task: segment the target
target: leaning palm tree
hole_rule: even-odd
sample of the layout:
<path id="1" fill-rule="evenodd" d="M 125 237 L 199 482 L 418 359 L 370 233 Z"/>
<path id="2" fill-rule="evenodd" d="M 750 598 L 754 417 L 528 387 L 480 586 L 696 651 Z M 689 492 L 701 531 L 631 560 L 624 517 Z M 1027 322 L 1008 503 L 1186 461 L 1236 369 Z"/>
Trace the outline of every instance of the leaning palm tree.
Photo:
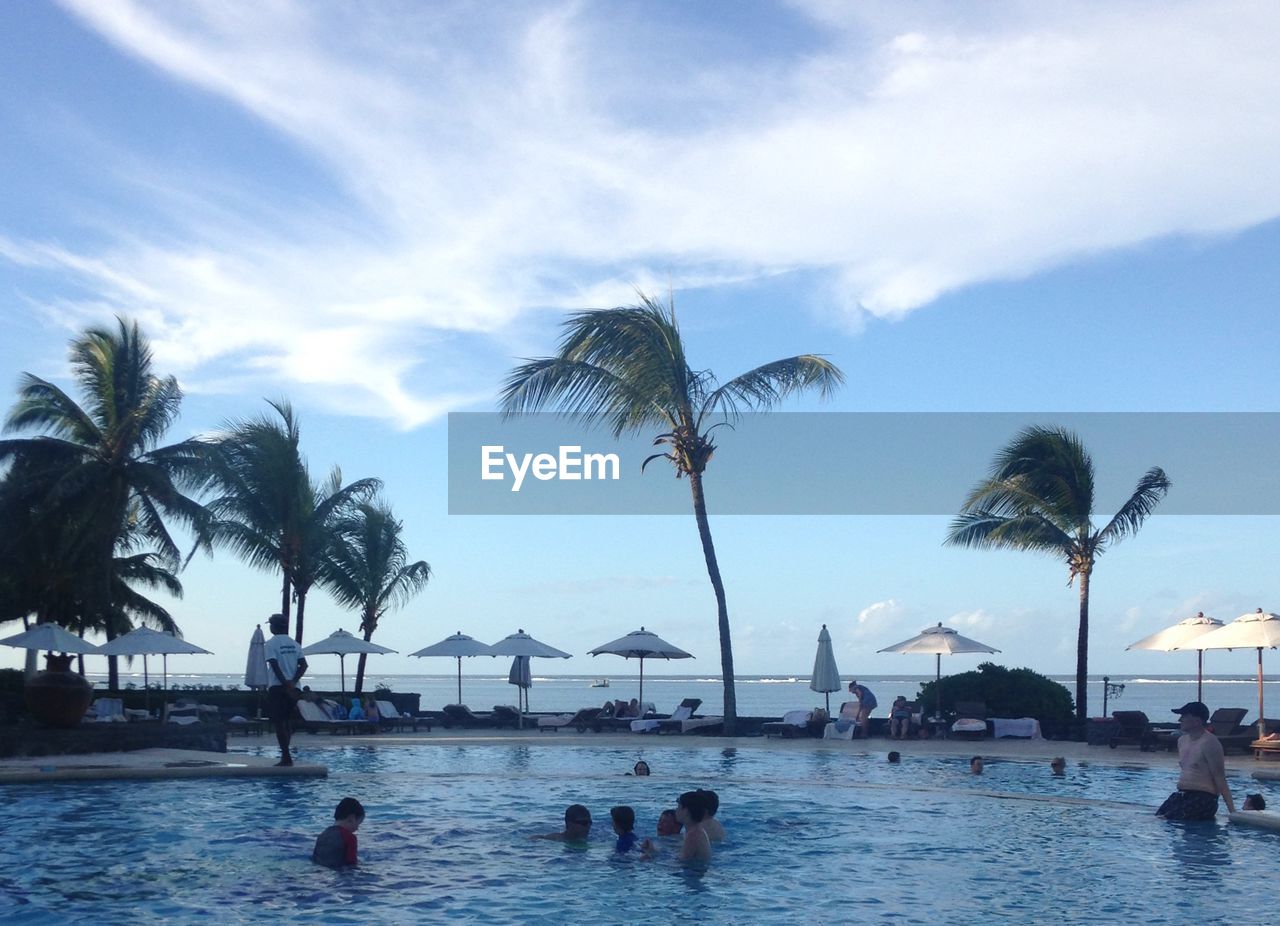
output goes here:
<path id="1" fill-rule="evenodd" d="M 149 546 L 167 569 L 179 569 L 184 561 L 165 521 L 172 518 L 192 528 L 199 545 L 207 545 L 204 507 L 183 492 L 200 489 L 199 448 L 193 441 L 162 447 L 160 441 L 178 416 L 182 393 L 175 378 L 152 373 L 152 352 L 137 325 L 118 318 L 116 329 L 92 328 L 70 343 L 71 368 L 84 400 L 81 405 L 55 384 L 30 374 L 23 375 L 18 401 L 8 416 L 5 429 L 44 432 L 39 436 L 0 441 L 0 464 L 22 457 L 22 473 L 44 489 L 39 517 L 79 525 L 66 553 L 79 563 L 88 589 L 84 605 L 90 620 L 102 621 L 112 637 L 109 616 L 115 608 L 112 562 L 124 544 Z M 117 687 L 117 665 L 114 657 L 109 660 L 110 686 Z"/>
<path id="2" fill-rule="evenodd" d="M 688 362 L 672 302 L 665 304 L 641 293 L 639 305 L 606 310 L 591 310 L 573 314 L 564 324 L 565 333 L 556 356 L 528 361 L 511 372 L 502 392 L 502 406 L 507 413 L 534 412 L 548 407 L 610 425 L 615 437 L 653 427 L 666 428 L 654 441 L 668 450 L 644 461 L 662 457 L 673 464 L 677 478 L 687 476 L 706 566 L 716 599 L 724 692 L 725 733 L 732 734 L 736 724 L 736 698 L 730 629 L 726 599 L 708 520 L 703 474 L 715 449 L 710 434 L 714 417 L 732 421 L 745 410 L 768 410 L 795 392 L 816 388 L 825 399 L 844 379 L 836 365 L 818 355 L 802 355 L 771 362 L 720 384 L 709 370 L 695 371 Z"/>
<path id="3" fill-rule="evenodd" d="M 950 527 L 946 544 L 979 548 L 1002 548 L 1043 552 L 1064 558 L 1069 568 L 1069 585 L 1079 578 L 1079 615 L 1076 682 L 1076 713 L 1080 723 L 1087 717 L 1087 683 L 1090 580 L 1097 558 L 1113 543 L 1135 534 L 1168 490 L 1171 483 L 1161 468 L 1153 467 L 1141 477 L 1134 492 L 1102 529 L 1095 530 L 1092 519 L 1094 500 L 1094 464 L 1077 435 L 1062 429 L 1031 426 L 1018 434 L 1010 444 L 998 452 L 989 477 L 973 489 Z"/>
<path id="4" fill-rule="evenodd" d="M 336 525 L 337 542 L 332 546 L 321 572 L 321 583 L 339 603 L 359 611 L 363 639 L 369 642 L 386 610 L 404 605 L 425 588 L 431 576 L 430 566 L 424 561 L 409 562 L 407 549 L 401 537 L 402 523 L 394 517 L 389 507 L 376 503 L 361 503 Z M 362 690 L 367 654 L 361 653 L 354 688 L 358 696 Z"/>
<path id="5" fill-rule="evenodd" d="M 290 404 L 283 402 L 269 402 L 279 418 L 263 416 L 233 423 L 207 446 L 208 476 L 218 495 L 208 502 L 214 542 L 229 547 L 253 566 L 281 570 L 281 613 L 288 619 L 292 600 L 298 601 L 294 635 L 299 644 L 303 641 L 306 595 L 318 577 L 319 564 L 334 536 L 332 527 L 345 508 L 371 496 L 381 486 L 377 479 L 363 479 L 342 487 L 340 471 L 335 468 L 324 485 L 315 487 L 300 451 L 300 428 Z"/>

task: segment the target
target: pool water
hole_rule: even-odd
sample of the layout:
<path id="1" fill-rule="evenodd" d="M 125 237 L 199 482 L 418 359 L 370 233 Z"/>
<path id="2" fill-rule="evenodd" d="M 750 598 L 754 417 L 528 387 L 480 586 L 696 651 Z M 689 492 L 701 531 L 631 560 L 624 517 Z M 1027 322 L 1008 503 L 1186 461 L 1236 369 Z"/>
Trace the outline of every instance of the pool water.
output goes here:
<path id="1" fill-rule="evenodd" d="M 1157 820 L 1151 811 L 1170 790 L 1173 770 L 1070 764 L 1066 778 L 1053 778 L 1043 763 L 991 760 L 983 776 L 972 776 L 961 758 L 905 758 L 901 766 L 847 751 L 649 747 L 637 749 L 526 745 L 350 746 L 315 751 L 331 770 L 329 779 L 263 779 L 85 783 L 0 787 L 8 854 L 0 880 L 0 921 L 8 923 L 363 923 L 797 923 L 1006 921 L 1190 923 L 1219 920 L 1229 904 L 1232 923 L 1266 923 L 1275 919 L 1248 900 L 1255 888 L 1272 881 L 1280 848 L 1280 833 L 1219 823 L 1177 824 Z M 651 835 L 660 809 L 673 806 L 678 792 L 701 785 L 719 791 L 728 836 L 705 871 L 677 866 L 673 842 L 653 861 L 613 859 L 609 807 L 633 805 L 640 834 Z M 347 794 L 360 798 L 369 814 L 360 832 L 361 869 L 334 873 L 308 862 L 314 836 L 332 820 L 332 807 Z M 586 849 L 526 838 L 559 828 L 564 807 L 577 801 L 591 807 L 596 823 Z M 1280 803 L 1280 788 L 1241 778 L 1232 781 L 1233 791 L 1258 790 Z M 623 776 L 639 756 L 653 765 L 649 779 Z"/>

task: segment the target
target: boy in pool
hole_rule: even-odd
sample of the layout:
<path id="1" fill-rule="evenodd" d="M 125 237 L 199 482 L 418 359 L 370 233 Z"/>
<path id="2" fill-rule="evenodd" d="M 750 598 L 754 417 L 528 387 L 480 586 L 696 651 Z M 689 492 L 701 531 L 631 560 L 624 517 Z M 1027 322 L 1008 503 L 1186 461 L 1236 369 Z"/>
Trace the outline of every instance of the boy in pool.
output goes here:
<path id="1" fill-rule="evenodd" d="M 1259 811 L 1267 809 L 1265 799 L 1261 794 L 1255 793 L 1247 795 L 1242 807 L 1243 810 L 1254 810 Z"/>
<path id="2" fill-rule="evenodd" d="M 677 816 L 677 812 L 672 809 L 666 809 L 661 812 L 657 822 L 656 829 L 658 837 L 671 837 L 678 836 L 683 828 Z M 653 840 L 646 838 L 641 845 L 642 851 L 647 854 L 653 853 L 658 846 Z"/>
<path id="3" fill-rule="evenodd" d="M 679 795 L 676 811 L 677 818 L 686 830 L 679 856 L 679 861 L 705 863 L 711 859 L 711 844 L 703 825 L 706 815 L 706 808 L 703 796 L 704 792 L 690 791 Z"/>
<path id="4" fill-rule="evenodd" d="M 588 839 L 592 822 L 590 811 L 582 804 L 572 804 L 566 810 L 564 816 L 564 827 L 563 831 L 534 835 L 529 838 L 580 844 L 585 844 Z"/>
<path id="5" fill-rule="evenodd" d="M 895 751 L 890 751 L 887 756 L 887 761 L 891 764 L 900 764 L 901 757 L 899 752 Z"/>
<path id="6" fill-rule="evenodd" d="M 626 806 L 618 806 L 612 808 L 610 812 L 614 830 L 618 837 L 615 846 L 615 852 L 621 854 L 631 851 L 636 845 L 636 836 L 634 832 L 635 816 L 633 808 Z"/>
<path id="7" fill-rule="evenodd" d="M 705 810 L 705 816 L 703 822 L 703 827 L 710 841 L 715 842 L 722 841 L 725 837 L 725 831 L 723 826 L 716 818 L 719 806 L 719 799 L 715 791 L 698 789 L 698 794 L 702 800 Z"/>
<path id="8" fill-rule="evenodd" d="M 313 850 L 312 861 L 333 869 L 357 865 L 357 842 L 356 831 L 365 819 L 365 810 L 358 800 L 348 797 L 339 802 L 334 812 L 335 824 L 325 829 L 317 838 Z"/>
<path id="9" fill-rule="evenodd" d="M 1054 757 L 1051 761 L 1050 765 L 1052 774 L 1055 776 L 1063 776 L 1065 773 L 1065 759 L 1062 757 Z"/>
<path id="10" fill-rule="evenodd" d="M 980 756 L 973 756 L 970 761 L 970 770 L 973 775 L 982 775 L 984 770 L 984 759 Z"/>

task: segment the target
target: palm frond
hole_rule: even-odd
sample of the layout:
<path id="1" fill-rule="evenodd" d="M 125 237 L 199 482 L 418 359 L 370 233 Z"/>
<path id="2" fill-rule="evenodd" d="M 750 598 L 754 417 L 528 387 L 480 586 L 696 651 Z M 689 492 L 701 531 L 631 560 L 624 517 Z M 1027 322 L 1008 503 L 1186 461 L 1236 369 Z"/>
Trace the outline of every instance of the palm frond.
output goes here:
<path id="1" fill-rule="evenodd" d="M 963 512 L 953 519 L 944 542 L 947 545 L 982 549 L 999 548 L 1067 554 L 1076 539 L 1042 516 L 1032 513 L 1009 517 L 990 511 L 976 510 Z"/>
<path id="2" fill-rule="evenodd" d="M 1170 480 L 1161 468 L 1153 467 L 1140 479 L 1135 491 L 1108 523 L 1098 534 L 1100 544 L 1105 545 L 1135 534 L 1160 501 L 1166 496 L 1171 485 Z"/>
<path id="3" fill-rule="evenodd" d="M 800 391 L 817 389 L 821 398 L 828 399 L 845 380 L 843 372 L 833 363 L 820 355 L 800 355 L 768 363 L 735 377 L 707 395 L 699 415 L 699 423 L 708 414 L 722 411 L 732 418 L 738 418 L 744 406 L 748 410 L 764 411 L 775 407 L 786 398 Z"/>

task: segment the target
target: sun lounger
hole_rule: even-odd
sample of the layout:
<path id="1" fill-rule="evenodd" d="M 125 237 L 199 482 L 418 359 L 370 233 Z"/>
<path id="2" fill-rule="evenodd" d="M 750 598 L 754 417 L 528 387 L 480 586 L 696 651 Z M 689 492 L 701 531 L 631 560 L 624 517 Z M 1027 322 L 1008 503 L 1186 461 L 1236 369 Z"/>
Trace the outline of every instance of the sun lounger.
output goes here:
<path id="1" fill-rule="evenodd" d="M 672 714 L 670 718 L 658 720 L 658 732 L 666 734 L 671 733 L 686 734 L 700 731 L 704 733 L 714 732 L 712 728 L 723 725 L 723 716 L 696 716 L 694 713 L 701 703 L 700 699 L 690 698 L 684 700 Z"/>
<path id="2" fill-rule="evenodd" d="M 823 730 L 822 738 L 852 740 L 857 730 L 857 721 L 859 710 L 859 704 L 856 700 L 842 703 L 839 714 L 836 719 L 826 724 Z"/>
<path id="3" fill-rule="evenodd" d="M 1108 741 L 1109 748 L 1115 749 L 1120 745 L 1137 745 L 1141 751 L 1150 751 L 1158 745 L 1157 733 L 1144 711 L 1114 711 L 1112 717 L 1118 727 Z"/>
<path id="4" fill-rule="evenodd" d="M 593 727 L 599 718 L 602 709 L 598 707 L 580 709 L 576 713 L 537 718 L 537 729 L 541 732 L 549 731 L 554 732 L 568 728 L 576 728 L 579 733 L 585 732 L 589 727 Z"/>
<path id="5" fill-rule="evenodd" d="M 1256 735 L 1252 727 L 1244 727 L 1241 722 L 1247 713 L 1247 709 L 1239 708 L 1219 708 L 1213 712 L 1208 723 L 1209 728 L 1225 750 L 1236 748 L 1247 752 Z M 1171 751 L 1176 750 L 1181 731 L 1176 729 L 1156 730 L 1156 746 Z"/>
<path id="6" fill-rule="evenodd" d="M 392 727 L 402 730 L 407 726 L 416 733 L 419 723 L 425 724 L 429 733 L 431 729 L 430 719 L 424 718 L 417 718 L 410 714 L 399 712 L 392 702 L 385 700 L 376 700 L 376 704 L 379 714 L 380 722 L 383 726 Z"/>
<path id="7" fill-rule="evenodd" d="M 645 702 L 641 707 L 641 718 L 630 716 L 616 716 L 612 718 L 598 717 L 592 728 L 597 732 L 626 732 L 633 729 L 633 724 L 638 720 L 651 719 L 655 720 L 664 718 L 656 716 L 656 710 L 653 702 Z"/>
<path id="8" fill-rule="evenodd" d="M 181 700 L 172 704 L 166 703 L 163 709 L 162 716 L 166 722 L 181 724 L 192 724 L 206 720 L 220 720 L 220 714 L 216 706 L 202 705 L 192 701 Z"/>
<path id="9" fill-rule="evenodd" d="M 298 728 L 306 732 L 353 733 L 359 731 L 375 731 L 377 722 L 365 720 L 337 720 L 330 718 L 319 704 L 300 699 L 296 704 L 298 718 L 294 721 Z"/>
<path id="10" fill-rule="evenodd" d="M 987 709 L 984 702 L 956 702 L 956 709 L 957 719 L 952 723 L 950 731 L 953 736 L 965 738 L 981 739 L 987 737 Z"/>
<path id="11" fill-rule="evenodd" d="M 123 699 L 115 698 L 97 698 L 93 703 L 83 719 L 86 722 L 96 723 L 125 722 L 126 718 L 123 705 Z"/>
<path id="12" fill-rule="evenodd" d="M 761 728 L 763 735 L 767 737 L 774 736 L 785 738 L 794 738 L 808 733 L 809 723 L 812 718 L 812 710 L 793 710 L 784 714 L 780 722 L 771 722 L 763 724 Z"/>
<path id="13" fill-rule="evenodd" d="M 509 705 L 494 705 L 491 716 L 496 727 L 501 728 L 505 727 L 518 728 L 532 728 L 536 722 L 536 718 L 526 714 L 522 719 L 519 708 Z"/>
<path id="14" fill-rule="evenodd" d="M 464 727 L 478 727 L 491 725 L 493 718 L 490 714 L 475 714 L 465 705 L 445 705 L 442 710 L 444 717 L 442 722 L 447 729 L 455 726 Z"/>

